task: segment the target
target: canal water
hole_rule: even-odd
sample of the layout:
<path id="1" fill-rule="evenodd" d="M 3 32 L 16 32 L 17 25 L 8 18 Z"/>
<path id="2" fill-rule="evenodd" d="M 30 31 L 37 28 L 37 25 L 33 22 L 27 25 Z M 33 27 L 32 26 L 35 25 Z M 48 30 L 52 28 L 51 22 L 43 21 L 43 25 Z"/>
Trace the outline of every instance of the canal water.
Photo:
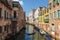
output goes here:
<path id="1" fill-rule="evenodd" d="M 26 25 L 26 29 L 25 32 L 24 36 L 25 35 L 24 38 L 22 37 L 24 35 L 19 35 L 17 36 L 16 40 L 50 40 L 52 39 L 48 36 L 50 35 L 45 34 L 44 36 L 42 35 L 41 34 L 41 33 L 33 29 L 33 26 L 29 25 Z M 23 34 L 23 33 L 22 32 L 22 34 Z"/>
<path id="2" fill-rule="evenodd" d="M 43 36 L 41 36 L 39 32 L 33 29 L 34 27 L 30 25 L 26 25 L 26 29 L 25 36 L 25 40 L 48 40 Z M 34 34 L 33 35 L 33 33 L 34 33 Z"/>

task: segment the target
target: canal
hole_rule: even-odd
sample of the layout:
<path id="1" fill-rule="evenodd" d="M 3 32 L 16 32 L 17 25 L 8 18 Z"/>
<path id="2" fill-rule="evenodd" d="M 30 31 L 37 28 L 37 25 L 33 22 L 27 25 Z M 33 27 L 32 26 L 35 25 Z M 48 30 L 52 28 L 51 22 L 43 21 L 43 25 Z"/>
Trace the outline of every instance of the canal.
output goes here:
<path id="1" fill-rule="evenodd" d="M 26 31 L 25 36 L 25 40 L 48 40 L 43 36 L 42 35 L 44 34 L 41 34 L 37 31 L 40 30 L 35 27 L 34 29 L 34 26 L 30 25 L 26 25 Z M 36 30 L 35 31 L 35 29 L 36 29 Z"/>
<path id="2" fill-rule="evenodd" d="M 41 31 L 40 30 L 42 29 L 38 29 L 36 26 L 34 29 L 34 26 L 28 25 L 26 25 L 26 30 L 24 31 L 23 29 L 20 33 L 20 34 L 15 37 L 16 38 L 12 40 L 51 40 L 50 36 L 47 34 L 45 34 Z"/>

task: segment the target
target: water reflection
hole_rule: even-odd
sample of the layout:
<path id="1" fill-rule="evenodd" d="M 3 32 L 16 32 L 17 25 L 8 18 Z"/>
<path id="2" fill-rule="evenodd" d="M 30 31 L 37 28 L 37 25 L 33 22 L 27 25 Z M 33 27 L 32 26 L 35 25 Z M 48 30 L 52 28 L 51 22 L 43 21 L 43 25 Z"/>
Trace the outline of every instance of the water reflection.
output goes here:
<path id="1" fill-rule="evenodd" d="M 39 32 L 35 30 L 34 31 L 34 26 L 28 25 L 26 25 L 26 31 L 25 36 L 25 40 L 48 40 L 43 36 L 41 36 Z M 36 28 L 35 27 L 35 29 L 36 29 Z"/>
<path id="2" fill-rule="evenodd" d="M 26 31 L 25 36 L 25 40 L 33 40 L 33 26 L 29 25 L 26 25 Z"/>

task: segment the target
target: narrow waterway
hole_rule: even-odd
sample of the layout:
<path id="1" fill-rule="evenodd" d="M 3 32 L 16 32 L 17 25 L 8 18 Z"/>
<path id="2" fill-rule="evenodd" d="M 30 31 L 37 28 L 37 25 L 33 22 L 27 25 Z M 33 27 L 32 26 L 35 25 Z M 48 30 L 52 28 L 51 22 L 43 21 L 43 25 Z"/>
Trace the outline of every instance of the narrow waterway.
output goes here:
<path id="1" fill-rule="evenodd" d="M 34 27 L 30 25 L 26 25 L 26 31 L 25 36 L 25 40 L 48 40 L 43 36 L 41 36 L 39 32 L 35 30 L 32 30 L 33 27 L 34 29 Z"/>
<path id="2" fill-rule="evenodd" d="M 20 32 L 21 33 L 17 35 L 15 39 L 16 40 L 25 40 L 25 30 L 23 30 Z"/>
<path id="3" fill-rule="evenodd" d="M 25 31 L 23 31 L 17 36 L 15 40 L 51 40 L 51 38 L 47 35 L 49 34 L 41 35 L 43 34 L 39 34 L 41 33 L 35 30 L 29 28 L 33 28 L 34 27 L 30 25 L 26 25 L 26 29 L 24 34 L 23 32 Z"/>

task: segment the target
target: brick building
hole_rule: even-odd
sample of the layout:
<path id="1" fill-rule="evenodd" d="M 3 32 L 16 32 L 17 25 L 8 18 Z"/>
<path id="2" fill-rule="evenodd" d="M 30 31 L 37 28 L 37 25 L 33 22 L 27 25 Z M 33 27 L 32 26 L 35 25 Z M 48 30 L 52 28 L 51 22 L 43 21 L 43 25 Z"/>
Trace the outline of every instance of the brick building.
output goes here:
<path id="1" fill-rule="evenodd" d="M 0 0 L 0 40 L 5 40 L 6 36 L 8 38 L 9 37 L 12 35 L 13 35 L 21 30 L 25 28 L 25 12 L 24 12 L 22 7 L 21 6 L 19 2 L 10 0 Z M 21 32 L 23 32 L 22 30 Z M 10 36 L 8 36 L 9 34 Z M 23 33 L 23 35 L 24 35 L 24 34 Z"/>
<path id="2" fill-rule="evenodd" d="M 24 12 L 22 7 L 21 6 L 19 2 L 15 1 L 13 1 L 13 5 L 11 6 L 13 6 L 12 19 L 12 31 L 15 33 L 19 31 L 24 27 L 25 23 L 25 12 Z"/>
<path id="3" fill-rule="evenodd" d="M 60 40 L 60 0 L 49 0 L 49 22 L 51 30 L 51 35 L 55 35 L 53 36 L 57 39 L 55 40 Z"/>
<path id="4" fill-rule="evenodd" d="M 0 35 L 0 40 L 4 40 L 8 33 L 9 35 L 11 32 L 11 19 L 10 21 L 12 10 L 12 0 L 0 0 L 0 33 L 1 37 Z"/>

